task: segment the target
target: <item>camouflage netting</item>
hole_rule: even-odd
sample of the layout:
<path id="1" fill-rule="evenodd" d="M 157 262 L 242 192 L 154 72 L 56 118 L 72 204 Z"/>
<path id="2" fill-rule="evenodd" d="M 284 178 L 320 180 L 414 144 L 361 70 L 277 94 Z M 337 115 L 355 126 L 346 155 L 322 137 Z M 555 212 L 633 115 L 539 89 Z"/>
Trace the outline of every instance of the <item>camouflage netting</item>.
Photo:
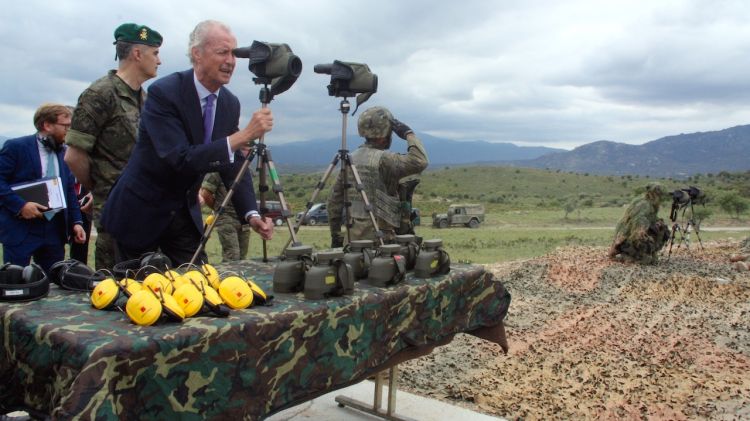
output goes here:
<path id="1" fill-rule="evenodd" d="M 180 324 L 162 322 L 150 327 L 136 327 L 119 311 L 101 311 L 91 308 L 88 294 L 60 290 L 54 285 L 46 299 L 20 304 L 0 303 L 3 331 L 3 345 L 0 349 L 0 405 L 5 409 L 26 408 L 48 414 L 54 418 L 121 419 L 259 419 L 284 408 L 368 377 L 400 351 L 450 338 L 453 334 L 501 324 L 507 313 L 511 297 L 501 283 L 480 266 L 457 265 L 449 275 L 426 280 L 407 279 L 404 284 L 386 290 L 360 284 L 352 296 L 320 301 L 305 301 L 302 294 L 276 294 L 274 306 L 232 311 L 229 318 L 217 318 L 206 315 L 190 318 Z M 231 269 L 254 278 L 267 292 L 271 292 L 271 266 L 248 261 L 220 268 Z"/>

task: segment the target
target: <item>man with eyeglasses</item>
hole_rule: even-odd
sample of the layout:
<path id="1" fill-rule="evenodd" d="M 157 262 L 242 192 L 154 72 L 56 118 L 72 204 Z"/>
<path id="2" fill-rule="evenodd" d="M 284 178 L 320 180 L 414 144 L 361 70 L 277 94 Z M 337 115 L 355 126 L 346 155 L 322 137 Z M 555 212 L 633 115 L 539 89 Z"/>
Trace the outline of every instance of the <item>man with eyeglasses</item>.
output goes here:
<path id="1" fill-rule="evenodd" d="M 72 127 L 66 138 L 67 150 L 64 159 L 80 183 L 93 194 L 94 218 L 97 234 L 95 249 L 95 266 L 99 269 L 112 269 L 114 262 L 114 241 L 102 228 L 99 218 L 107 196 L 115 181 L 120 175 L 129 159 L 136 140 L 141 111 L 146 98 L 143 83 L 156 76 L 160 64 L 159 49 L 162 43 L 162 35 L 145 25 L 126 23 L 119 26 L 114 32 L 116 57 L 119 61 L 117 70 L 110 70 L 107 75 L 92 83 L 80 96 L 72 118 Z"/>
<path id="2" fill-rule="evenodd" d="M 82 224 L 82 219 L 74 187 L 74 178 L 64 160 L 63 146 L 66 134 L 71 125 L 71 113 L 68 107 L 60 104 L 44 104 L 37 109 L 33 120 L 38 133 L 32 135 L 8 140 L 0 151 L 0 241 L 3 245 L 3 262 L 27 267 L 32 258 L 46 272 L 52 264 L 64 259 L 64 247 L 70 236 L 77 243 L 84 243 L 86 236 Z M 23 198 L 21 193 L 12 187 L 47 178 L 61 183 L 66 205 L 59 209 L 49 209 L 47 205 Z"/>
<path id="3" fill-rule="evenodd" d="M 193 69 L 174 73 L 162 78 L 151 85 L 140 123 L 138 140 L 126 168 L 111 191 L 102 214 L 102 225 L 116 240 L 119 261 L 138 258 L 142 253 L 159 250 L 175 265 L 189 262 L 200 244 L 203 226 L 198 193 L 204 175 L 209 172 L 219 172 L 225 187 L 231 186 L 244 160 L 240 149 L 272 129 L 273 119 L 270 109 L 262 108 L 254 112 L 246 127 L 239 129 L 240 105 L 238 98 L 224 86 L 230 82 L 236 63 L 233 51 L 238 42 L 229 27 L 220 22 L 210 20 L 199 23 L 191 33 L 188 52 Z M 237 214 L 265 239 L 270 239 L 273 233 L 273 225 L 270 220 L 259 215 L 249 170 L 236 186 L 232 198 Z M 204 251 L 198 257 L 197 262 L 207 261 Z"/>

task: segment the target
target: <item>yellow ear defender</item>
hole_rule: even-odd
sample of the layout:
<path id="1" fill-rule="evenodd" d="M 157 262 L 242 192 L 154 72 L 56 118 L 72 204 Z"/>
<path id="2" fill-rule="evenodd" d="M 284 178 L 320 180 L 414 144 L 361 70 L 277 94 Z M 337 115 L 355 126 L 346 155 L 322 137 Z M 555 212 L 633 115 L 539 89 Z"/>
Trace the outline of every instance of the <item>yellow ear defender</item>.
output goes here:
<path id="1" fill-rule="evenodd" d="M 218 292 L 220 296 L 226 304 L 228 306 L 233 309 L 243 309 L 249 307 L 253 301 L 253 292 L 249 284 L 243 279 L 237 276 L 230 276 L 222 280 L 219 286 Z"/>
<path id="2" fill-rule="evenodd" d="M 182 275 L 190 281 L 197 287 L 202 290 L 204 286 L 210 286 L 209 282 L 201 271 L 197 270 L 189 270 Z"/>
<path id="3" fill-rule="evenodd" d="M 205 286 L 203 291 L 205 304 L 206 304 L 211 312 L 218 316 L 223 317 L 227 317 L 229 313 L 228 309 L 224 305 L 223 307 L 224 302 L 219 294 L 216 290 L 209 286 Z"/>
<path id="4" fill-rule="evenodd" d="M 260 305 L 270 304 L 270 302 L 273 298 L 273 296 L 269 296 L 254 282 L 252 278 L 247 278 L 246 281 L 250 287 L 254 296 L 254 302 Z"/>
<path id="5" fill-rule="evenodd" d="M 161 303 L 163 307 L 163 313 L 167 316 L 167 320 L 181 322 L 185 319 L 186 315 L 183 309 L 172 295 L 165 293 L 163 291 L 157 294 L 159 296 Z"/>
<path id="6" fill-rule="evenodd" d="M 204 302 L 204 298 L 202 293 L 196 286 L 191 283 L 184 283 L 176 288 L 173 294 L 173 296 L 177 303 L 184 311 L 186 317 L 191 317 L 198 313 L 202 309 Z"/>
<path id="7" fill-rule="evenodd" d="M 170 269 L 164 272 L 164 276 L 172 283 L 174 291 L 180 286 L 185 284 L 189 284 L 190 282 L 189 280 L 185 279 L 185 277 L 178 272 Z"/>
<path id="8" fill-rule="evenodd" d="M 207 263 L 201 266 L 201 271 L 208 281 L 213 288 L 218 290 L 220 285 L 221 280 L 218 272 L 215 267 Z"/>
<path id="9" fill-rule="evenodd" d="M 93 307 L 102 310 L 112 308 L 118 297 L 120 292 L 120 287 L 114 279 L 110 278 L 106 278 L 98 283 L 93 290 L 90 297 Z"/>
<path id="10" fill-rule="evenodd" d="M 133 294 L 128 300 L 126 304 L 126 313 L 132 322 L 141 326 L 149 326 L 155 323 L 161 315 L 162 311 L 162 306 L 160 301 L 150 289 L 144 289 Z"/>
<path id="11" fill-rule="evenodd" d="M 136 292 L 143 290 L 143 285 L 135 280 L 131 278 L 124 278 L 119 281 L 119 285 L 127 297 L 131 296 Z"/>
<path id="12" fill-rule="evenodd" d="M 148 326 L 152 325 L 164 314 L 169 321 L 182 321 L 185 317 L 185 313 L 172 296 L 161 291 L 155 292 L 148 288 L 142 290 L 134 293 L 127 301 L 125 311 L 131 321 L 140 326 Z"/>
<path id="13" fill-rule="evenodd" d="M 150 289 L 157 294 L 161 291 L 167 294 L 171 294 L 173 291 L 173 286 L 171 282 L 165 276 L 160 273 L 151 273 L 145 278 L 143 282 L 143 286 Z"/>

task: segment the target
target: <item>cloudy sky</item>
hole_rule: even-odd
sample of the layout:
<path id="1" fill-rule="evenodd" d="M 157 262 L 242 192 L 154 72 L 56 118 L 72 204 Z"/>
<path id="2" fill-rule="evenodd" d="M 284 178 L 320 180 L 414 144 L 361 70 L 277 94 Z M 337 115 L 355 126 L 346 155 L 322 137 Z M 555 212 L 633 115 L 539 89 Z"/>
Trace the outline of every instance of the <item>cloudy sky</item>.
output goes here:
<path id="1" fill-rule="evenodd" d="M 26 0 L 5 2 L 0 20 L 0 136 L 17 136 L 33 132 L 32 115 L 39 103 L 51 101 L 74 104 L 80 92 L 114 66 L 113 29 L 125 21 L 149 25 L 163 35 L 160 76 L 188 68 L 187 38 L 195 24 L 204 19 L 218 19 L 231 26 L 241 47 L 255 40 L 289 44 L 303 62 L 303 72 L 295 85 L 270 103 L 276 118 L 274 131 L 267 136 L 267 144 L 341 136 L 340 99 L 327 96 L 328 76 L 313 73 L 313 65 L 338 60 L 368 64 L 379 77 L 379 91 L 363 106 L 384 105 L 417 131 L 455 140 L 479 140 L 567 148 L 602 139 L 637 144 L 674 134 L 715 130 L 750 123 L 750 1 L 594 0 L 457 1 L 349 0 L 195 1 L 57 1 Z M 239 60 L 230 87 L 240 98 L 243 108 L 242 124 L 246 123 L 252 110 L 259 107 L 259 86 L 254 85 L 245 60 Z"/>

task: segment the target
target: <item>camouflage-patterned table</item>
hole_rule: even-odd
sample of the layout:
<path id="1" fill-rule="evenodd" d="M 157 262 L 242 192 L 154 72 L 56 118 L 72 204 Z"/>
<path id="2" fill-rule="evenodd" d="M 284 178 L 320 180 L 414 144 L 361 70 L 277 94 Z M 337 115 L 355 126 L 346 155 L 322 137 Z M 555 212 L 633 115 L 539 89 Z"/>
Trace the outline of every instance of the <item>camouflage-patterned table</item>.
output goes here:
<path id="1" fill-rule="evenodd" d="M 88 294 L 65 291 L 53 286 L 48 297 L 34 302 L 16 304 L 0 303 L 3 343 L 0 352 L 0 407 L 5 410 L 24 409 L 62 419 L 81 417 L 88 419 L 260 419 L 274 412 L 356 382 L 387 367 L 397 357 L 422 346 L 448 341 L 457 332 L 479 332 L 488 328 L 501 328 L 511 299 L 502 284 L 480 266 L 455 265 L 450 275 L 424 280 L 409 278 L 401 285 L 386 290 L 358 284 L 355 295 L 320 301 L 305 301 L 301 294 L 276 294 L 274 306 L 232 311 L 229 318 L 217 318 L 205 315 L 188 319 L 180 324 L 162 322 L 150 327 L 133 326 L 120 311 L 99 311 L 90 307 Z M 266 291 L 271 292 L 271 265 L 244 261 L 234 268 L 254 278 Z"/>

